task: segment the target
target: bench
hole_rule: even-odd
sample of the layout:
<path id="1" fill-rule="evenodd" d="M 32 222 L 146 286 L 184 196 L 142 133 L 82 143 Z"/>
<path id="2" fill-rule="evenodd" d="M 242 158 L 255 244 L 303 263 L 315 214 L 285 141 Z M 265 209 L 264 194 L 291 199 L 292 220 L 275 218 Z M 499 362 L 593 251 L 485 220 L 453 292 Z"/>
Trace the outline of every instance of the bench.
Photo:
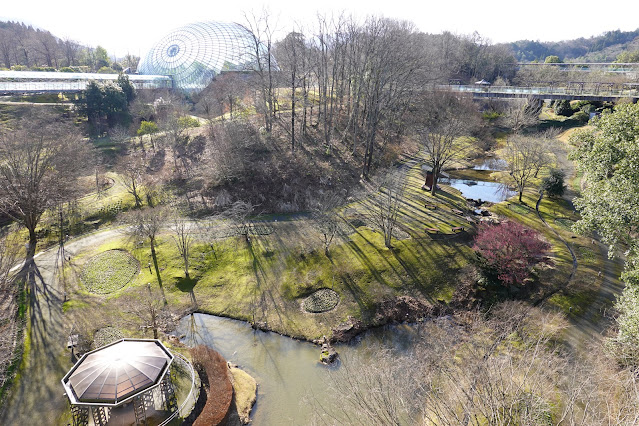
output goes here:
<path id="1" fill-rule="evenodd" d="M 452 227 L 451 229 L 453 233 L 461 232 L 465 231 L 465 228 L 462 226 L 458 226 L 456 227 Z"/>
<path id="2" fill-rule="evenodd" d="M 431 210 L 436 210 L 437 208 L 437 206 L 435 204 L 427 203 L 426 202 L 425 207 Z"/>
<path id="3" fill-rule="evenodd" d="M 439 229 L 435 228 L 426 228 L 426 232 L 428 233 L 432 233 L 437 234 L 439 233 Z"/>
<path id="4" fill-rule="evenodd" d="M 452 209 L 451 211 L 456 214 L 462 216 L 464 213 L 460 210 L 456 209 Z"/>

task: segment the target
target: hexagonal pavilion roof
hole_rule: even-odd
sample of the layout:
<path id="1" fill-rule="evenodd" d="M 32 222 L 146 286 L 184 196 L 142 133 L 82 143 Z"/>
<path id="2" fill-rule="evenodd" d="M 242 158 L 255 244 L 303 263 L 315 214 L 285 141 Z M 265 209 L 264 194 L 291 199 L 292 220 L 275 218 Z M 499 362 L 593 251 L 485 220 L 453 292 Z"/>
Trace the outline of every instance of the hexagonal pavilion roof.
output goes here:
<path id="1" fill-rule="evenodd" d="M 141 393 L 159 384 L 166 373 L 175 356 L 158 340 L 130 339 L 123 339 L 85 354 L 63 378 L 62 383 L 72 404 L 81 405 L 117 406 L 131 399 Z"/>

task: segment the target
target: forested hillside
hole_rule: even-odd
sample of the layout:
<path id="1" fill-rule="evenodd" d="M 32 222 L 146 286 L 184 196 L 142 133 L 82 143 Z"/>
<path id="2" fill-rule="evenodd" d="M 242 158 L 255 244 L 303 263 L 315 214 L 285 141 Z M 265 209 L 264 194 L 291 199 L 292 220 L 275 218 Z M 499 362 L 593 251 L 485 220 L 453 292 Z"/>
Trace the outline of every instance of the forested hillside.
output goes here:
<path id="1" fill-rule="evenodd" d="M 639 50 L 639 29 L 632 31 L 625 32 L 619 30 L 609 31 L 601 35 L 588 38 L 581 38 L 556 42 L 543 42 L 528 40 L 521 40 L 506 44 L 512 51 L 518 61 L 543 61 L 548 56 L 555 55 L 565 61 L 579 61 L 596 62 L 613 61 L 617 59 L 617 55 L 625 50 Z"/>
<path id="2" fill-rule="evenodd" d="M 106 50 L 99 46 L 95 48 L 83 45 L 79 42 L 68 38 L 62 39 L 55 36 L 48 31 L 16 22 L 0 22 L 0 66 L 8 69 L 23 70 L 27 69 L 45 71 L 59 70 L 63 68 L 72 68 L 64 71 L 97 71 L 108 72 L 112 69 L 118 71 L 127 67 L 135 67 L 138 59 L 128 54 L 120 63 L 111 61 Z"/>

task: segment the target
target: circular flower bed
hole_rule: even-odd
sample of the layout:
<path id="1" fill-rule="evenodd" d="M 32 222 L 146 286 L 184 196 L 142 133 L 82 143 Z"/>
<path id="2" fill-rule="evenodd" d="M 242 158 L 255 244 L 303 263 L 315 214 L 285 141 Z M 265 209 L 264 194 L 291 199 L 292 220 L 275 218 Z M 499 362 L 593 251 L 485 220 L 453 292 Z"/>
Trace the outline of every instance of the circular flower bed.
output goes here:
<path id="1" fill-rule="evenodd" d="M 94 334 L 93 349 L 96 349 L 111 343 L 122 339 L 126 336 L 118 329 L 114 327 L 105 327 L 100 329 Z"/>
<path id="2" fill-rule="evenodd" d="M 87 261 L 82 270 L 80 277 L 82 282 L 90 292 L 100 294 L 106 294 L 114 292 L 122 288 L 130 282 L 140 270 L 139 262 L 131 255 L 127 252 L 123 250 L 108 250 L 93 257 Z"/>
<path id="3" fill-rule="evenodd" d="M 303 302 L 303 307 L 307 312 L 316 313 L 326 312 L 334 308 L 339 303 L 339 296 L 337 292 L 327 288 L 323 288 L 316 291 L 305 299 Z"/>

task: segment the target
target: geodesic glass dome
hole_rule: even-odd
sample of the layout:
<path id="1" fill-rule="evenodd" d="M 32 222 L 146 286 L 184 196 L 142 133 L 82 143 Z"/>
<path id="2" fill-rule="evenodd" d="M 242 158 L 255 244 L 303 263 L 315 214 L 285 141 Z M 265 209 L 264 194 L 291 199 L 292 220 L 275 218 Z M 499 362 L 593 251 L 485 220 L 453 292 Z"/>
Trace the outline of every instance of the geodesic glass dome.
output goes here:
<path id="1" fill-rule="evenodd" d="M 175 88 L 185 91 L 199 91 L 205 88 L 217 74 L 223 71 L 244 71 L 256 69 L 258 55 L 263 60 L 268 50 L 261 44 L 256 45 L 256 40 L 253 34 L 240 24 L 208 21 L 190 24 L 172 31 L 158 42 L 142 57 L 138 66 L 138 73 L 148 75 L 170 75 L 173 79 Z"/>

